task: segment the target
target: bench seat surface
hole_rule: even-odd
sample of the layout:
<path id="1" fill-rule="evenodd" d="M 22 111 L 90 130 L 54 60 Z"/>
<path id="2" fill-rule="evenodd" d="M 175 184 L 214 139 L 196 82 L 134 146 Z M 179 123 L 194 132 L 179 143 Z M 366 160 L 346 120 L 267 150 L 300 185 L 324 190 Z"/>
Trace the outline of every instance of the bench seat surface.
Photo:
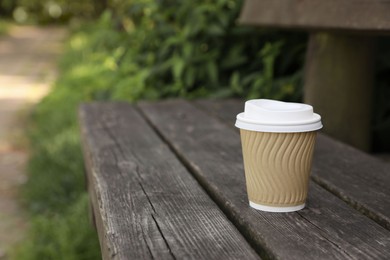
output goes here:
<path id="1" fill-rule="evenodd" d="M 205 100 L 190 102 L 182 100 L 169 100 L 158 102 L 145 102 L 135 105 L 120 103 L 98 103 L 83 105 L 80 109 L 80 118 L 89 192 L 104 259 L 222 259 L 253 259 L 260 258 L 295 259 L 390 259 L 389 203 L 390 193 L 386 187 L 390 184 L 389 165 L 323 135 L 319 135 L 314 160 L 307 207 L 299 212 L 277 214 L 257 211 L 249 207 L 246 192 L 239 133 L 234 127 L 235 115 L 243 110 L 243 102 L 238 100 L 213 101 Z"/>

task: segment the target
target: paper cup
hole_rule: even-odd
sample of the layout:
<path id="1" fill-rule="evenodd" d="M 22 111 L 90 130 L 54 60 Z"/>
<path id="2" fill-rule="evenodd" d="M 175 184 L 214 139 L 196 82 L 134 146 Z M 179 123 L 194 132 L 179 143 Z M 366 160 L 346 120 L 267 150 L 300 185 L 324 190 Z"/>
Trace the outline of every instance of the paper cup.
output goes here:
<path id="1" fill-rule="evenodd" d="M 237 116 L 236 126 L 240 128 L 243 156 L 248 197 L 250 206 L 259 210 L 274 212 L 287 212 L 299 210 L 304 208 L 307 195 L 311 165 L 317 130 L 322 127 L 319 115 L 313 113 L 313 109 L 309 105 L 268 100 L 251 100 L 246 102 L 245 111 Z"/>

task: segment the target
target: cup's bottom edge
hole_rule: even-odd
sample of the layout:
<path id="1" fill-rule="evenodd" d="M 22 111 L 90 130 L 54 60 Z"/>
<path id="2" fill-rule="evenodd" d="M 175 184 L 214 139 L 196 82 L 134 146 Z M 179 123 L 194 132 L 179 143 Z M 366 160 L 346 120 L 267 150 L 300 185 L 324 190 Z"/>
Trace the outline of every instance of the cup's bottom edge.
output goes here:
<path id="1" fill-rule="evenodd" d="M 292 212 L 300 210 L 304 208 L 305 206 L 305 204 L 303 204 L 295 206 L 279 207 L 267 206 L 259 204 L 249 201 L 249 205 L 253 208 L 259 210 L 269 212 Z"/>

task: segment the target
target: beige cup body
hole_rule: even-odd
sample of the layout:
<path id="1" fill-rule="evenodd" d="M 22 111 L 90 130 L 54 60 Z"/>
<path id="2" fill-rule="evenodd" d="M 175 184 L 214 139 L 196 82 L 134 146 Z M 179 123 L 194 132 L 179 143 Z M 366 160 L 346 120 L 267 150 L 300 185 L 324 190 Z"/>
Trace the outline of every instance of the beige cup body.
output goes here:
<path id="1" fill-rule="evenodd" d="M 272 207 L 291 207 L 300 205 L 304 205 L 307 197 L 308 187 L 312 158 L 316 136 L 316 131 L 295 133 L 281 133 L 259 132 L 240 129 L 248 197 L 250 202 L 261 205 Z"/>

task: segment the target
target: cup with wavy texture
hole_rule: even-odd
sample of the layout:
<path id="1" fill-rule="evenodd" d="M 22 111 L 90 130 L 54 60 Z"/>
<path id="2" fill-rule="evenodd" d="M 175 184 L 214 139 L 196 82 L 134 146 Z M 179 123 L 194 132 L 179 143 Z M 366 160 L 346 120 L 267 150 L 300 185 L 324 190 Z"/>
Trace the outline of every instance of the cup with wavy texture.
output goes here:
<path id="1" fill-rule="evenodd" d="M 311 106 L 303 104 L 266 100 L 251 100 L 246 102 L 245 112 L 237 116 L 236 126 L 240 128 L 247 191 L 250 206 L 259 210 L 274 212 L 287 212 L 299 210 L 304 208 L 307 195 L 313 153 L 317 131 L 322 126 L 319 115 L 314 114 Z M 258 106 L 254 108 L 250 106 Z"/>

